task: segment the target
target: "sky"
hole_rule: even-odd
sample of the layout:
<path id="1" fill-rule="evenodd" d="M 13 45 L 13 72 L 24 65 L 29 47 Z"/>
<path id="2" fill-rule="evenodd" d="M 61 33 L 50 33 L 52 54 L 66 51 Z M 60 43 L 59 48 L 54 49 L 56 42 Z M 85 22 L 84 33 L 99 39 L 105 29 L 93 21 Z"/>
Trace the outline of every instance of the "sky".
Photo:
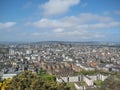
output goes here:
<path id="1" fill-rule="evenodd" d="M 72 41 L 85 42 L 89 41 L 110 42 L 120 42 L 120 0 L 0 0 L 0 41 L 26 41 L 30 42 L 41 41 Z"/>

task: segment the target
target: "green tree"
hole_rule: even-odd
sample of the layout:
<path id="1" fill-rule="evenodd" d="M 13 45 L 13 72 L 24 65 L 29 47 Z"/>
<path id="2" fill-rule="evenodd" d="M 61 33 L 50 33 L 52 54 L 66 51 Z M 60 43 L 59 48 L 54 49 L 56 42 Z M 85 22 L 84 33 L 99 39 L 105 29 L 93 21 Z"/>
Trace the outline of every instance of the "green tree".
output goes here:
<path id="1" fill-rule="evenodd" d="M 101 87 L 101 90 L 120 90 L 120 72 L 115 75 L 111 76 L 104 81 Z"/>
<path id="2" fill-rule="evenodd" d="M 51 82 L 51 80 L 47 80 L 39 75 L 31 72 L 30 71 L 26 71 L 14 77 L 13 78 L 10 83 L 7 89 L 5 90 L 70 90 L 69 87 L 67 87 L 65 83 L 57 83 L 57 82 L 52 80 Z"/>
<path id="3" fill-rule="evenodd" d="M 95 70 L 91 70 L 87 71 L 88 70 L 83 70 L 82 69 L 81 74 L 86 75 L 91 75 L 96 74 L 96 71 Z"/>
<path id="4" fill-rule="evenodd" d="M 8 86 L 11 80 L 9 77 L 8 79 L 6 79 L 2 82 L 0 84 L 0 90 L 6 90 L 6 89 Z"/>

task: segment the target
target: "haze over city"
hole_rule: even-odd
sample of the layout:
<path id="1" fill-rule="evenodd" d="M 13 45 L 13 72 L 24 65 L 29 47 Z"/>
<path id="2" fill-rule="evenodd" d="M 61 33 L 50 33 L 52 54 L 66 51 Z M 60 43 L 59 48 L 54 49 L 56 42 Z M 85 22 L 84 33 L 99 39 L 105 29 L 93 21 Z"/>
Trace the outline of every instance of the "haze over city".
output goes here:
<path id="1" fill-rule="evenodd" d="M 120 6 L 120 0 L 0 0 L 0 41 L 52 41 L 83 41 L 91 41 L 110 42 L 120 42 L 120 9 L 119 4 Z"/>

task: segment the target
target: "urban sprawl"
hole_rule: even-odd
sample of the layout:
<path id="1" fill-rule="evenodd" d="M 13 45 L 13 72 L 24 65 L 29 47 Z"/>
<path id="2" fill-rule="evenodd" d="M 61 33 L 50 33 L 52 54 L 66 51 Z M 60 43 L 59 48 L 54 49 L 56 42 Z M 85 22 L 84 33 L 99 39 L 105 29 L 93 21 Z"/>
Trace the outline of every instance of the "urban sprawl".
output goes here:
<path id="1" fill-rule="evenodd" d="M 56 77 L 56 82 L 70 82 L 74 83 L 75 88 L 79 90 L 84 90 L 89 87 L 92 87 L 90 88 L 97 86 L 93 83 L 99 80 L 103 81 L 111 75 L 111 73 L 118 72 L 120 71 L 120 45 L 116 44 L 109 44 L 81 43 L 77 43 L 57 42 L 40 42 L 38 43 L 26 43 L 20 44 L 22 43 L 4 44 L 0 44 L 0 75 L 2 79 L 11 78 L 16 75 L 26 70 L 32 71 L 34 73 L 38 73 L 41 69 L 45 71 L 49 74 L 55 75 Z M 84 82 L 86 84 L 79 85 L 78 83 L 80 82 Z M 90 74 L 84 73 L 87 72 L 96 72 L 92 74 Z"/>

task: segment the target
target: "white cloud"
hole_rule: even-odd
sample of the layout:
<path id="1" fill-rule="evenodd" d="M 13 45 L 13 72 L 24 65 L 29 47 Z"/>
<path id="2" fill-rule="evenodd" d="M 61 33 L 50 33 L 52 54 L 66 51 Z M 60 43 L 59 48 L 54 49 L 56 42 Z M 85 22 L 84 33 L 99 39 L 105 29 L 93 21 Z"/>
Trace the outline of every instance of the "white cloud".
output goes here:
<path id="1" fill-rule="evenodd" d="M 44 10 L 44 15 L 48 16 L 52 15 L 56 15 L 61 14 L 67 12 L 70 8 L 72 6 L 79 4 L 80 0 L 50 0 L 44 4 L 39 7 L 42 7 Z"/>
<path id="2" fill-rule="evenodd" d="M 76 16 L 68 16 L 61 19 L 61 22 L 68 23 L 69 22 L 70 23 L 77 24 L 81 25 L 79 24 L 83 24 L 96 23 L 105 23 L 113 21 L 113 19 L 111 17 L 107 16 L 101 16 L 96 14 L 86 13 L 81 13 L 80 15 Z"/>
<path id="3" fill-rule="evenodd" d="M 120 15 L 120 11 L 118 10 L 114 11 L 115 14 Z"/>
<path id="4" fill-rule="evenodd" d="M 103 23 L 89 24 L 85 24 L 79 25 L 75 28 L 82 29 L 101 29 L 102 27 L 102 29 L 116 27 L 120 27 L 120 22 L 113 22 L 115 21 L 107 23 Z"/>
<path id="5" fill-rule="evenodd" d="M 9 28 L 15 25 L 17 23 L 15 22 L 7 22 L 5 23 L 0 23 L 0 29 Z"/>
<path id="6" fill-rule="evenodd" d="M 51 32 L 53 33 L 45 32 L 44 33 L 38 32 L 32 33 L 32 36 L 30 37 L 39 38 L 43 38 L 43 40 L 45 36 L 48 40 L 60 40 L 75 41 L 84 40 L 97 39 L 104 38 L 104 35 L 100 33 L 96 33 L 96 31 L 94 34 L 86 31 L 79 31 L 75 30 L 77 31 L 72 31 L 58 32 L 60 33 L 56 32 Z"/>
<path id="7" fill-rule="evenodd" d="M 45 19 L 47 18 L 40 19 L 40 20 L 33 23 L 31 24 L 34 25 L 36 27 L 41 28 L 52 29 L 61 28 L 65 30 L 77 30 L 75 29 L 79 30 L 77 29 L 81 30 L 84 29 L 82 30 L 89 29 L 94 29 L 105 28 L 118 27 L 120 26 L 120 22 L 117 22 L 115 21 L 110 17 L 97 15 L 88 13 L 83 13 L 78 16 L 72 16 L 66 17 L 59 19 Z"/>
<path id="8" fill-rule="evenodd" d="M 81 6 L 82 7 L 84 8 L 85 7 L 89 4 L 87 3 L 82 3 Z"/>
<path id="9" fill-rule="evenodd" d="M 81 13 L 83 14 L 79 14 L 81 15 L 79 16 L 81 20 L 85 22 L 92 21 L 106 22 L 108 22 L 112 21 L 112 18 L 107 16 L 101 16 L 96 14 L 86 13 Z"/>
<path id="10" fill-rule="evenodd" d="M 110 12 L 108 11 L 103 12 L 104 15 L 110 15 Z"/>
<path id="11" fill-rule="evenodd" d="M 34 26 L 42 28 L 52 28 L 55 27 L 53 28 L 60 26 L 62 24 L 56 20 L 52 20 L 44 18 L 38 21 L 33 23 Z"/>
<path id="12" fill-rule="evenodd" d="M 41 34 L 42 33 L 35 32 L 31 34 L 34 36 L 40 36 Z"/>
<path id="13" fill-rule="evenodd" d="M 120 22 L 118 21 L 116 21 L 111 17 L 104 15 L 106 16 L 102 15 L 104 16 L 88 13 L 81 13 L 80 15 L 76 16 L 68 16 L 63 18 L 57 19 L 51 19 L 43 18 L 35 22 L 31 23 L 33 26 L 38 28 L 46 30 L 43 32 L 45 33 L 38 33 L 41 31 L 39 31 L 31 35 L 35 35 L 33 36 L 38 37 L 44 38 L 42 37 L 46 36 L 46 38 L 51 38 L 51 40 L 55 40 L 53 39 L 56 38 L 56 40 L 62 39 L 69 40 L 75 40 L 82 39 L 86 40 L 91 39 L 100 39 L 105 37 L 105 33 L 100 33 L 102 32 L 99 30 L 103 30 L 102 31 L 106 29 L 115 27 L 119 28 L 120 26 Z"/>
<path id="14" fill-rule="evenodd" d="M 74 24 L 66 22 L 62 22 L 58 20 L 52 20 L 44 18 L 40 20 L 33 23 L 34 26 L 40 28 L 52 28 L 65 27 L 69 27 Z"/>
<path id="15" fill-rule="evenodd" d="M 107 28 L 116 27 L 120 27 L 120 22 L 111 22 L 109 23 L 101 23 L 90 25 L 90 28 L 95 28 L 93 29 L 102 28 Z"/>
<path id="16" fill-rule="evenodd" d="M 64 29 L 62 28 L 56 28 L 58 29 L 54 29 L 53 32 L 60 33 L 64 31 Z"/>

